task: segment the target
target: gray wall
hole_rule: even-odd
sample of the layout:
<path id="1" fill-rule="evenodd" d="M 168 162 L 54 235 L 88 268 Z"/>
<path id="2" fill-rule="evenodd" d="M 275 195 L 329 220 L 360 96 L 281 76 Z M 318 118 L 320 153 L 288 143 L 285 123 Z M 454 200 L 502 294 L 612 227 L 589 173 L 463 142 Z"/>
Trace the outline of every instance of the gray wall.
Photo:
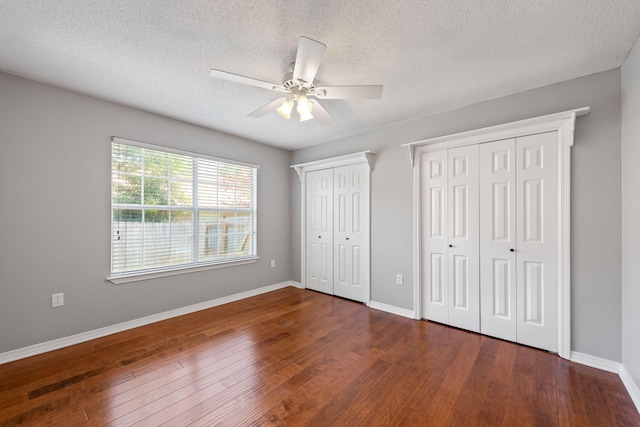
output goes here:
<path id="1" fill-rule="evenodd" d="M 412 199 L 412 172 L 407 151 L 399 146 L 404 143 L 552 113 L 590 105 L 592 113 L 577 120 L 575 143 L 572 153 L 572 269 L 572 350 L 616 361 L 621 361 L 621 179 L 621 74 L 617 69 L 529 91 L 388 127 L 384 129 L 293 152 L 293 164 L 370 149 L 378 152 L 372 175 L 371 192 L 371 285 L 372 300 L 413 310 Z M 300 215 L 300 185 L 295 173 L 290 173 L 294 219 Z M 292 234 L 293 266 L 300 266 L 300 236 L 298 223 Z M 396 273 L 405 274 L 405 285 L 395 285 Z M 294 280 L 300 280 L 300 269 L 295 269 Z"/>
<path id="2" fill-rule="evenodd" d="M 233 294 L 289 280 L 291 274 L 289 193 L 281 190 L 290 186 L 290 152 L 271 147 L 9 75 L 0 73 L 0 352 L 6 351 Z M 112 135 L 258 164 L 258 255 L 262 258 L 254 264 L 118 285 L 105 281 L 110 269 L 110 139 Z M 65 293 L 65 307 L 51 309 L 51 293 Z M 276 259 L 276 268 L 270 268 L 270 259 Z"/>
<path id="3" fill-rule="evenodd" d="M 614 70 L 435 115 L 291 153 L 159 116 L 5 74 L 0 74 L 0 307 L 0 352 L 78 333 L 291 279 L 300 281 L 300 183 L 288 165 L 370 149 L 378 152 L 372 174 L 372 300 L 408 309 L 413 309 L 412 202 L 412 172 L 406 150 L 399 147 L 403 143 L 590 105 L 592 114 L 578 119 L 572 161 L 572 350 L 616 361 L 622 361 L 621 210 L 621 71 Z M 260 164 L 259 179 L 258 253 L 262 259 L 255 264 L 114 286 L 105 280 L 109 273 L 109 142 L 112 135 Z M 626 230 L 638 225 L 640 176 L 637 172 L 639 129 L 633 118 L 638 117 L 638 47 L 625 65 L 625 202 Z M 638 230 L 625 235 L 625 302 L 624 362 L 638 383 L 640 373 L 638 340 L 631 337 L 640 325 L 634 301 L 639 299 L 638 273 L 640 242 Z M 51 309 L 50 294 L 65 292 L 65 307 Z M 395 285 L 395 274 L 405 274 L 405 285 Z M 277 259 L 276 269 L 269 268 L 270 259 Z"/>
<path id="4" fill-rule="evenodd" d="M 622 328 L 622 360 L 625 367 L 634 380 L 636 385 L 640 388 L 640 219 L 640 43 L 638 40 L 622 68 L 622 204 L 623 208 L 622 223 L 623 234 L 622 239 L 622 295 L 623 299 Z"/>

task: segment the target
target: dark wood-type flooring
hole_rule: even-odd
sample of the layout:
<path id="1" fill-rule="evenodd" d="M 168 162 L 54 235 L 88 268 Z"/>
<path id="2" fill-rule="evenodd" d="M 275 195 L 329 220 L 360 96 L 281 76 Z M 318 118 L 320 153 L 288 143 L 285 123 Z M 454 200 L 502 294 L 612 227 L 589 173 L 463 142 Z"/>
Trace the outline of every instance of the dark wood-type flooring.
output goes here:
<path id="1" fill-rule="evenodd" d="M 370 309 L 361 304 L 306 290 L 288 288 L 139 328 L 0 366 L 0 425 L 185 426 L 313 425 L 324 426 L 476 426 L 640 426 L 640 416 L 617 375 L 565 361 L 556 355 L 429 322 L 413 320 Z"/>

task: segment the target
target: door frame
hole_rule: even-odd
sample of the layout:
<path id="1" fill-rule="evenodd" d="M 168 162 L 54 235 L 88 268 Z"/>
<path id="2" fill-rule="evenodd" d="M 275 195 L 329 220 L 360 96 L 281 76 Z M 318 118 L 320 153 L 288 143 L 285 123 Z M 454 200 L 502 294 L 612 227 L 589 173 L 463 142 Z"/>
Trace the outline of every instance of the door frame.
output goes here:
<path id="1" fill-rule="evenodd" d="M 307 224 L 306 221 L 306 174 L 309 172 L 324 169 L 332 169 L 336 167 L 353 165 L 363 163 L 367 165 L 368 169 L 367 179 L 369 180 L 369 195 L 370 193 L 370 177 L 373 167 L 375 151 L 369 150 L 346 155 L 297 164 L 290 166 L 297 174 L 301 183 L 301 201 L 300 205 L 301 213 L 301 282 L 302 288 L 306 289 L 306 229 Z M 368 262 L 366 267 L 369 271 L 369 279 L 370 277 L 370 216 L 371 196 L 368 200 L 366 220 L 367 218 L 367 241 L 365 258 Z M 370 306 L 371 288 L 371 281 L 370 278 L 366 288 L 366 296 L 365 305 Z"/>
<path id="2" fill-rule="evenodd" d="M 558 158 L 558 249 L 557 257 L 558 269 L 558 353 L 561 358 L 570 359 L 571 347 L 570 252 L 570 150 L 573 145 L 576 117 L 588 115 L 590 107 L 576 109 L 509 123 L 403 144 L 408 149 L 413 172 L 413 209 L 414 283 L 414 319 L 422 319 L 422 230 L 421 220 L 422 215 L 421 184 L 421 162 L 416 160 L 426 152 L 517 137 L 527 135 L 556 131 L 558 136 L 557 152 Z"/>

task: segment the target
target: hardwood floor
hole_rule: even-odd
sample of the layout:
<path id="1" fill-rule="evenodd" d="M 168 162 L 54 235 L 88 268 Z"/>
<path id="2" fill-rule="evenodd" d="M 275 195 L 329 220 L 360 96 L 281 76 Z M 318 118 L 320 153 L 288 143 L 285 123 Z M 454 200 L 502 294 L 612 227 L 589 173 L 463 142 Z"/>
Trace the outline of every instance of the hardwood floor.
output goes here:
<path id="1" fill-rule="evenodd" d="M 0 366 L 0 425 L 113 425 L 238 426 L 263 425 L 372 426 L 476 426 L 640 426 L 640 417 L 617 375 L 575 364 L 548 353 L 429 322 L 417 321 L 370 309 L 361 304 L 306 290 L 288 288 L 150 325 Z"/>

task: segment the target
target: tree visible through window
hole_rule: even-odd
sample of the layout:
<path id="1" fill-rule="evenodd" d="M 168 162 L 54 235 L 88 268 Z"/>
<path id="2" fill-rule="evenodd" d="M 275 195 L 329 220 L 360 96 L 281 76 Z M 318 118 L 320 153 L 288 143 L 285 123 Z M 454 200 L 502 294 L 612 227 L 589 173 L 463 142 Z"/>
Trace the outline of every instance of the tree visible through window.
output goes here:
<path id="1" fill-rule="evenodd" d="M 112 144 L 112 226 L 111 271 L 113 275 L 231 261 L 256 256 L 256 166 L 196 156 L 175 150 L 163 151 L 147 144 L 125 142 L 115 138 Z"/>

